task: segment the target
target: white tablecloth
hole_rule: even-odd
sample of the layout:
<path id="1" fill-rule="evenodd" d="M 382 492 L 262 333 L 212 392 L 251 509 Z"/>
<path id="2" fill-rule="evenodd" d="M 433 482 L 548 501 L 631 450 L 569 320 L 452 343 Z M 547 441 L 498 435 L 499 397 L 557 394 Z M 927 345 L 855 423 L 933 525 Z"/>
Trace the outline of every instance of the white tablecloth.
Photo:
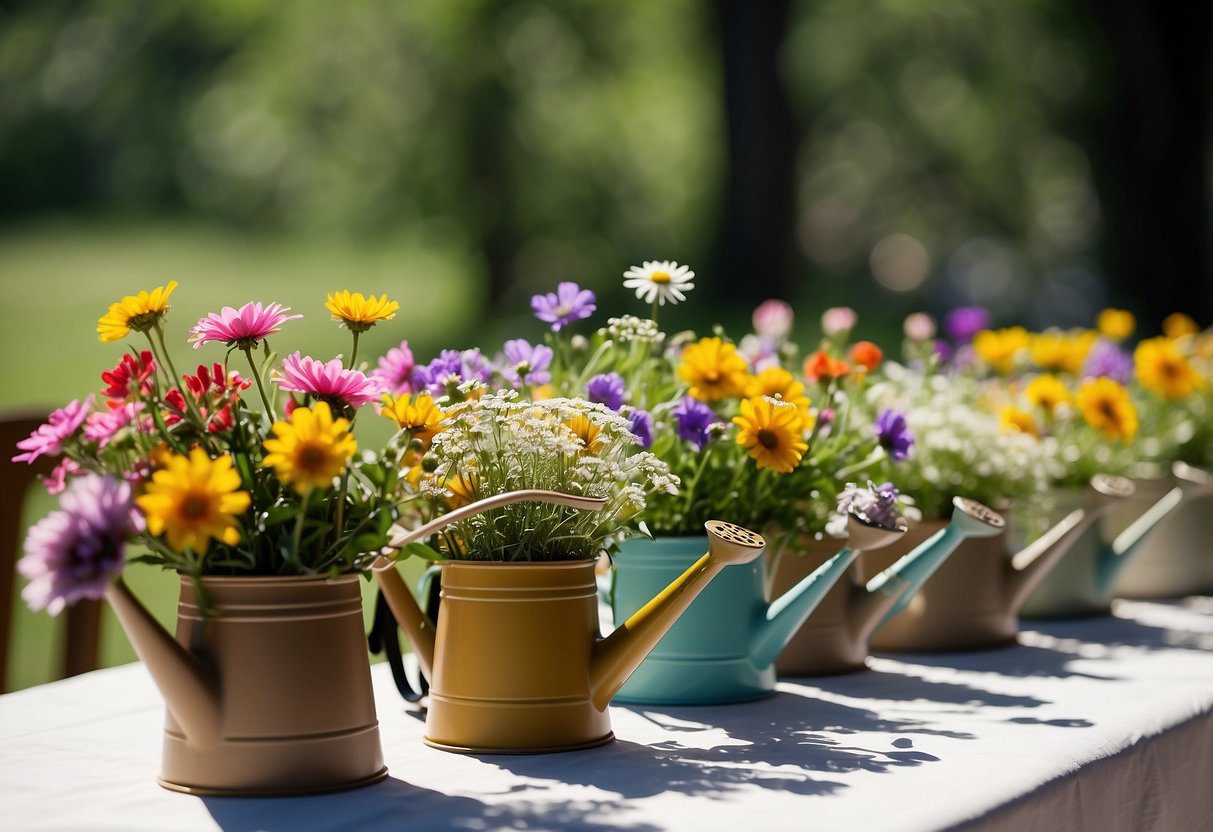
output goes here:
<path id="1" fill-rule="evenodd" d="M 555 755 L 471 757 L 439 752 L 421 744 L 422 717 L 399 699 L 383 665 L 373 670 L 389 779 L 366 789 L 314 798 L 202 799 L 164 791 L 155 785 L 162 725 L 162 702 L 141 665 L 110 669 L 0 697 L 0 829 L 165 830 L 536 829 L 843 830 L 1011 829 L 1186 830 L 1213 829 L 1213 599 L 1195 598 L 1175 603 L 1117 602 L 1116 618 L 1028 625 L 1020 646 L 981 653 L 873 658 L 867 674 L 781 682 L 778 696 L 758 703 L 705 708 L 611 707 L 617 742 L 597 749 Z"/>

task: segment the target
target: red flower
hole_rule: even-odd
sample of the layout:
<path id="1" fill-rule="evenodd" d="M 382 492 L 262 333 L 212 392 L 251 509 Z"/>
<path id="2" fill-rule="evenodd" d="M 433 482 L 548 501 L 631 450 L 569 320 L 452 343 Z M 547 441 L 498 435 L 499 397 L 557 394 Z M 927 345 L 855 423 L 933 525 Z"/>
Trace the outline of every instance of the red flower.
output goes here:
<path id="1" fill-rule="evenodd" d="M 251 386 L 251 381 L 242 378 L 238 372 L 226 373 L 222 364 L 216 362 L 210 367 L 199 365 L 195 375 L 184 374 L 185 387 L 196 403 L 200 414 L 210 432 L 230 431 L 234 423 L 231 406 L 239 397 L 239 392 Z M 173 425 L 182 421 L 188 410 L 186 399 L 179 388 L 172 388 L 165 397 L 165 403 L 168 407 L 165 417 L 166 424 Z"/>
<path id="2" fill-rule="evenodd" d="M 849 356 L 852 363 L 859 366 L 870 372 L 875 370 L 883 361 L 883 353 L 879 347 L 870 341 L 859 341 L 852 347 Z"/>
<path id="3" fill-rule="evenodd" d="M 137 382 L 139 395 L 150 395 L 151 387 L 149 380 L 156 370 L 156 365 L 151 352 L 143 349 L 138 360 L 127 352 L 113 369 L 102 372 L 101 379 L 108 386 L 101 393 L 114 401 L 106 402 L 111 409 L 116 409 L 129 399 L 133 398 L 136 394 L 132 389 L 132 382 Z"/>
<path id="4" fill-rule="evenodd" d="M 809 383 L 828 382 L 836 378 L 840 378 L 849 374 L 851 367 L 846 361 L 829 356 L 825 351 L 820 349 L 806 358 L 804 365 L 804 373 Z"/>

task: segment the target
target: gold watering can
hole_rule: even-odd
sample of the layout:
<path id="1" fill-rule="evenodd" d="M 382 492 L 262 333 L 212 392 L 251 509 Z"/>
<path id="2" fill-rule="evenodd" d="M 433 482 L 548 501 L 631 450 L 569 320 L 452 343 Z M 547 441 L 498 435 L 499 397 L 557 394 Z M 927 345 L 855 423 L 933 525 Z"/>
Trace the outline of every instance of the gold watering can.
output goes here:
<path id="1" fill-rule="evenodd" d="M 442 564 L 441 588 L 442 608 L 437 625 L 425 616 L 389 558 L 378 559 L 372 569 L 393 613 L 412 644 L 421 668 L 431 683 L 425 743 L 444 750 L 484 753 L 528 753 L 592 747 L 613 740 L 607 706 L 613 696 L 696 596 L 725 565 L 751 562 L 760 556 L 766 543 L 760 535 L 722 521 L 707 522 L 708 551 L 646 604 L 605 638 L 600 633 L 594 561 L 518 562 L 447 561 Z M 590 511 L 602 507 L 604 500 L 529 489 L 500 495 L 469 504 L 410 532 L 396 533 L 390 544 L 397 548 L 427 537 L 452 522 L 514 502 L 539 501 Z"/>

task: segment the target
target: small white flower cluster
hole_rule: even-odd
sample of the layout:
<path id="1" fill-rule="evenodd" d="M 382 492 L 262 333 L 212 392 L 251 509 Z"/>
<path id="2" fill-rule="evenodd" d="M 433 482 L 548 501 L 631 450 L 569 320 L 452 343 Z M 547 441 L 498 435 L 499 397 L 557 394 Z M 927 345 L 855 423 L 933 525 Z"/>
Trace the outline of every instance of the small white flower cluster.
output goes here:
<path id="1" fill-rule="evenodd" d="M 884 365 L 885 380 L 867 390 L 867 407 L 874 413 L 889 406 L 903 412 L 916 440 L 911 457 L 893 466 L 895 485 L 913 496 L 925 515 L 938 518 L 946 514 L 952 496 L 964 496 L 989 504 L 1043 494 L 1062 472 L 1054 439 L 1037 439 L 1025 433 L 1004 431 L 996 414 L 981 410 L 974 404 L 981 396 L 973 381 L 960 376 L 943 374 L 925 376 L 893 363 Z"/>
<path id="2" fill-rule="evenodd" d="M 470 490 L 460 496 L 477 499 L 522 489 L 541 489 L 607 499 L 604 509 L 584 512 L 550 505 L 516 504 L 453 525 L 460 546 L 448 548 L 474 560 L 576 559 L 594 557 L 606 539 L 646 505 L 646 495 L 655 492 L 677 494 L 680 481 L 662 461 L 649 452 L 638 452 L 628 419 L 601 405 L 578 399 L 557 398 L 532 402 L 520 401 L 515 391 L 504 391 L 454 405 L 446 411 L 444 430 L 435 436 L 429 456 L 434 460 L 433 477 L 421 482 L 422 496 L 439 503 L 449 503 L 457 490 Z M 519 538 L 526 540 L 526 551 L 514 550 Z"/>
<path id="3" fill-rule="evenodd" d="M 618 343 L 636 342 L 641 343 L 657 343 L 664 339 L 664 334 L 659 329 L 657 323 L 651 320 L 630 315 L 608 318 L 607 326 L 602 330 L 612 339 Z"/>

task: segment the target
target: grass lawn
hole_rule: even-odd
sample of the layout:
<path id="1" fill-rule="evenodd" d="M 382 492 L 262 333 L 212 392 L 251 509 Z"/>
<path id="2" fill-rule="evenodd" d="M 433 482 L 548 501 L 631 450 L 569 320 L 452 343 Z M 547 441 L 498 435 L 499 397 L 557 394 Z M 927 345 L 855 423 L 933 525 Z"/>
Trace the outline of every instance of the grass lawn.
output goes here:
<path id="1" fill-rule="evenodd" d="M 224 349 L 213 345 L 194 351 L 187 346 L 188 328 L 208 312 L 254 300 L 280 302 L 305 318 L 288 323 L 271 344 L 282 355 L 296 350 L 323 360 L 349 350 L 349 335 L 330 320 L 323 305 L 326 292 L 343 289 L 388 295 L 402 304 L 400 315 L 362 336 L 360 357 L 378 356 L 406 337 L 422 359 L 471 330 L 475 305 L 465 301 L 477 291 L 475 257 L 440 237 L 405 236 L 372 244 L 320 239 L 251 237 L 235 231 L 188 224 L 109 224 L 66 222 L 0 230 L 0 356 L 0 409 L 34 407 L 50 409 L 99 389 L 99 372 L 115 365 L 125 345 L 98 343 L 95 321 L 120 297 L 177 280 L 167 330 L 178 369 L 223 359 Z M 29 612 L 16 600 L 8 687 L 18 689 L 53 679 L 58 620 Z M 138 564 L 128 569 L 128 582 L 162 621 L 171 620 L 175 606 L 177 576 Z M 103 627 L 102 664 L 129 662 L 134 656 L 107 609 Z M 23 509 L 28 524 L 52 510 L 55 501 L 36 489 Z M 372 418 L 361 421 L 357 431 L 363 444 L 379 443 L 389 432 Z"/>

